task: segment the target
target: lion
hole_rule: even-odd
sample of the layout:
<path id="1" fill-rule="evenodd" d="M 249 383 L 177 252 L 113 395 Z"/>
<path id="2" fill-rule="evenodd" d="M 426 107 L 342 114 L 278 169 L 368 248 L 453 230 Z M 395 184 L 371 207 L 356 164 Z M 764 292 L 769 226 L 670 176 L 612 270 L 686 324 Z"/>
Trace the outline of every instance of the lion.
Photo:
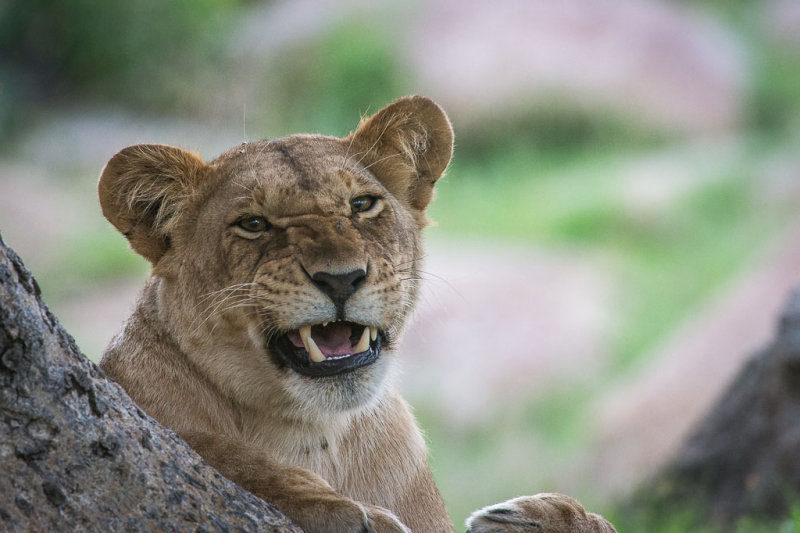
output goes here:
<path id="1" fill-rule="evenodd" d="M 153 267 L 132 314 L 104 352 L 100 365 L 149 415 L 173 430 L 222 475 L 273 504 L 307 532 L 445 532 L 454 530 L 427 463 L 426 445 L 409 408 L 396 390 L 396 348 L 418 296 L 422 253 L 421 231 L 429 222 L 425 211 L 453 153 L 453 131 L 448 117 L 438 105 L 423 96 L 402 97 L 361 122 L 355 131 L 343 138 L 303 134 L 239 145 L 206 164 L 196 153 L 170 146 L 147 144 L 125 148 L 111 158 L 101 173 L 98 188 L 103 215 Z M 555 531 L 614 531 L 610 524 L 564 495 L 541 495 L 516 499 L 473 513 L 467 524 L 470 532 Z"/>

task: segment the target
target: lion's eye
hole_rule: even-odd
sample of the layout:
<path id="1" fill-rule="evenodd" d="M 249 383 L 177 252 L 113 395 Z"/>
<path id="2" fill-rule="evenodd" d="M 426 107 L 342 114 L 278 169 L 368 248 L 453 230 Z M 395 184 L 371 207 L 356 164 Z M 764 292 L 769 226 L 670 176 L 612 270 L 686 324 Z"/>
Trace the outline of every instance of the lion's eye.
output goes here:
<path id="1" fill-rule="evenodd" d="M 352 208 L 353 212 L 364 212 L 369 210 L 373 207 L 377 200 L 377 197 L 374 196 L 364 195 L 352 199 L 350 203 Z"/>
<path id="2" fill-rule="evenodd" d="M 254 233 L 266 231 L 270 227 L 269 224 L 264 217 L 248 215 L 248 216 L 243 217 L 237 221 L 236 225 L 246 231 Z"/>

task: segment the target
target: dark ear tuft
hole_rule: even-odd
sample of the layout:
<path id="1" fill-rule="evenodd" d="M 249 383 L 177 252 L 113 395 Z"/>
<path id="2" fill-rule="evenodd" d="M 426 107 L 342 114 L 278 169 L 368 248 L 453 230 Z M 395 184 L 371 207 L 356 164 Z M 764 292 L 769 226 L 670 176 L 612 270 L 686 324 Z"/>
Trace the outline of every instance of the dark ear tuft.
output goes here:
<path id="1" fill-rule="evenodd" d="M 424 212 L 432 197 L 435 182 L 442 176 L 452 156 L 453 146 L 453 132 L 450 122 L 443 110 L 430 99 L 420 96 L 410 96 L 396 100 L 373 115 L 362 120 L 357 130 L 342 141 L 351 146 L 350 153 L 370 169 L 389 191 L 420 215 L 420 220 L 424 220 Z"/>
<path id="2" fill-rule="evenodd" d="M 111 158 L 102 171 L 98 186 L 98 193 L 103 214 L 129 241 L 134 250 L 155 265 L 169 247 L 169 236 L 187 199 L 191 198 L 199 189 L 199 179 L 207 166 L 197 154 L 176 147 L 148 144 L 132 146 L 124 149 Z"/>

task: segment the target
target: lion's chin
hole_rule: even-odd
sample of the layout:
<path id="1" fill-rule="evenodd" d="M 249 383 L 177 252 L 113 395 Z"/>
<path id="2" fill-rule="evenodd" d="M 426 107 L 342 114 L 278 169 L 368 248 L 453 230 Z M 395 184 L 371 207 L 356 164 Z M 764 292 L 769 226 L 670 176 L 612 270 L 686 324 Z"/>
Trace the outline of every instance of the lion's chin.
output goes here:
<path id="1" fill-rule="evenodd" d="M 269 352 L 279 366 L 291 369 L 299 374 L 312 378 L 320 378 L 341 375 L 372 364 L 380 358 L 384 335 L 378 328 L 347 322 L 335 322 L 308 326 L 304 326 L 280 335 L 273 336 L 268 346 Z"/>

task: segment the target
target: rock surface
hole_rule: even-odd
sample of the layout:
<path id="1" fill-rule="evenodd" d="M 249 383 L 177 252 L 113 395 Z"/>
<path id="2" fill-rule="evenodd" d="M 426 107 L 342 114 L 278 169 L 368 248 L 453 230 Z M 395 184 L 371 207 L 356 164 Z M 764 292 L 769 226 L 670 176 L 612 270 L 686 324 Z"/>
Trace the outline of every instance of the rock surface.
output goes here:
<path id="1" fill-rule="evenodd" d="M 284 532 L 301 531 L 273 507 L 220 476 L 171 431 L 159 425 L 134 404 L 122 389 L 79 352 L 72 338 L 64 331 L 42 301 L 37 284 L 17 255 L 0 239 L 0 465 L 0 531 L 261 531 Z"/>
<path id="2" fill-rule="evenodd" d="M 708 517 L 717 526 L 727 527 L 743 516 L 775 518 L 786 518 L 800 491 L 800 424 L 800 290 L 792 295 L 781 319 L 776 339 L 764 350 L 753 357 L 740 372 L 709 414 L 685 443 L 677 457 L 642 493 L 641 499 L 663 509 L 694 509 L 699 517 Z"/>

